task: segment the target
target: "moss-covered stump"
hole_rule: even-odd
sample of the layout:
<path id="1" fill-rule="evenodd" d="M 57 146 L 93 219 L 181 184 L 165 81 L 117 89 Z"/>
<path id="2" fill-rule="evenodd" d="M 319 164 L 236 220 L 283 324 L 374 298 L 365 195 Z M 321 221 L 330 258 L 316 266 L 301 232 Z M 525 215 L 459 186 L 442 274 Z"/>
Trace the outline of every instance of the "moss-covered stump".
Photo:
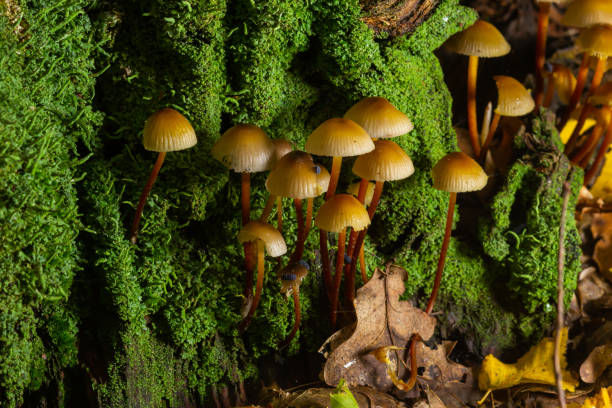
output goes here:
<path id="1" fill-rule="evenodd" d="M 8 0 L 0 4 L 2 61 L 0 126 L 3 143 L 0 158 L 0 213 L 3 257 L 0 263 L 0 405 L 12 406 L 46 399 L 59 406 L 85 398 L 105 406 L 180 407 L 209 402 L 212 386 L 232 386 L 257 375 L 257 360 L 273 352 L 292 327 L 292 303 L 280 295 L 273 262 L 269 262 L 262 300 L 250 328 L 243 336 L 238 333 L 243 286 L 243 255 L 237 236 L 240 225 L 239 178 L 210 157 L 210 148 L 222 132 L 239 121 L 260 125 L 272 138 L 286 137 L 302 148 L 307 135 L 323 120 L 340 115 L 362 96 L 384 96 L 413 119 L 415 130 L 397 141 L 413 159 L 417 172 L 406 181 L 387 184 L 366 248 L 369 269 L 393 257 L 411 276 L 408 293 L 426 300 L 441 240 L 448 197 L 431 187 L 429 172 L 436 160 L 457 148 L 450 117 L 451 99 L 433 51 L 477 16 L 454 0 L 437 1 L 423 22 L 407 34 L 391 37 L 384 31 L 373 33 L 356 0 L 283 1 L 215 0 L 95 0 L 29 1 Z M 553 296 L 556 218 L 560 208 L 559 188 L 569 168 L 560 156 L 542 155 L 559 141 L 547 128 L 535 128 L 532 133 L 544 148 L 521 144 L 519 157 L 504 186 L 491 202 L 491 213 L 481 221 L 482 244 L 472 235 L 452 239 L 438 309 L 447 311 L 442 324 L 445 335 L 461 333 L 476 353 L 490 347 L 504 348 L 537 337 L 550 314 L 547 305 Z M 132 246 L 126 238 L 139 195 L 155 159 L 141 144 L 143 122 L 151 113 L 164 106 L 173 106 L 188 116 L 200 139 L 194 149 L 169 154 L 145 207 L 138 243 Z M 313 268 L 301 288 L 303 328 L 286 353 L 315 349 L 329 333 L 322 294 L 317 234 L 312 232 L 304 255 Z M 266 198 L 263 173 L 253 176 L 252 215 L 258 217 Z M 577 234 L 568 219 L 568 282 L 573 282 L 577 256 Z M 286 202 L 285 236 L 290 247 L 296 242 L 295 210 Z M 506 290 L 519 297 L 522 308 L 509 308 L 497 295 Z M 343 167 L 341 189 L 353 180 L 348 160 Z"/>

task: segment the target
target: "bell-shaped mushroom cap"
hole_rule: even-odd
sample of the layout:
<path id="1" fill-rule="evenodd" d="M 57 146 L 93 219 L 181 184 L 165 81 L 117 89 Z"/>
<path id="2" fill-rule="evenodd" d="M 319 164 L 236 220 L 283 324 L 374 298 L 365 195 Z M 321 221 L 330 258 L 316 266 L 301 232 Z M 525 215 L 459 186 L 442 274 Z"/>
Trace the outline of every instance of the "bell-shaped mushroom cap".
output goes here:
<path id="1" fill-rule="evenodd" d="M 273 139 L 272 142 L 274 145 L 274 152 L 270 168 L 271 169 L 275 168 L 279 160 L 285 155 L 293 150 L 293 146 L 292 143 L 285 139 L 281 138 L 282 139 Z"/>
<path id="2" fill-rule="evenodd" d="M 356 231 L 364 230 L 370 223 L 370 219 L 364 205 L 360 203 L 357 199 L 350 195 L 346 194 L 337 194 L 328 199 L 320 208 L 315 218 L 315 225 L 322 230 L 333 232 L 340 232 L 346 228 L 351 227 Z"/>
<path id="3" fill-rule="evenodd" d="M 403 179 L 408 177 L 414 173 L 414 167 L 410 158 L 397 144 L 392 141 L 383 139 L 374 141 L 375 147 L 373 151 L 360 156 L 356 160 L 352 169 L 353 173 L 360 177 L 368 180 L 383 181 L 390 181 Z"/>
<path id="4" fill-rule="evenodd" d="M 394 107 L 387 99 L 380 97 L 365 97 L 354 105 L 345 113 L 344 118 L 352 120 L 364 128 L 371 138 L 390 138 L 400 136 L 409 132 L 413 129 L 413 125 L 409 118 L 403 113 Z"/>
<path id="5" fill-rule="evenodd" d="M 189 122 L 182 114 L 175 110 L 170 108 L 164 108 L 150 116 L 146 121 L 143 136 L 143 143 L 146 150 L 161 152 L 177 151 L 193 147 L 197 142 L 195 131 Z"/>
<path id="6" fill-rule="evenodd" d="M 432 169 L 433 187 L 440 190 L 450 192 L 464 192 L 480 190 L 486 186 L 488 178 L 486 174 L 478 163 L 463 152 L 452 152 L 443 157 Z"/>
<path id="7" fill-rule="evenodd" d="M 306 142 L 305 151 L 309 153 L 321 156 L 346 157 L 351 156 L 355 156 L 366 153 L 374 149 L 374 145 L 369 135 L 363 128 L 353 121 L 349 119 L 339 118 L 333 118 L 327 120 L 320 125 L 311 133 Z"/>
<path id="8" fill-rule="evenodd" d="M 560 101 L 565 105 L 569 104 L 571 96 L 573 92 L 576 85 L 576 79 L 571 70 L 563 65 L 557 64 L 553 64 L 553 71 L 550 75 L 550 77 L 554 83 L 555 88 Z"/>
<path id="9" fill-rule="evenodd" d="M 580 28 L 588 27 L 599 24 L 605 24 L 612 25 L 612 2 L 609 0 L 575 0 L 570 3 L 561 19 L 561 23 L 565 25 Z"/>
<path id="10" fill-rule="evenodd" d="M 240 243 L 255 241 L 259 239 L 263 241 L 267 252 L 270 256 L 275 257 L 281 256 L 287 252 L 286 244 L 281 233 L 273 226 L 267 223 L 255 220 L 244 225 L 238 235 L 238 239 Z"/>
<path id="11" fill-rule="evenodd" d="M 532 111 L 535 107 L 535 103 L 531 95 L 520 82 L 513 78 L 508 76 L 494 76 L 498 90 L 498 103 L 496 107 L 495 112 L 502 116 L 522 116 Z"/>
<path id="12" fill-rule="evenodd" d="M 254 125 L 246 124 L 240 124 L 232 127 L 225 132 L 212 148 L 212 156 L 224 164 L 228 168 L 240 173 L 245 172 L 251 173 L 268 170 L 272 163 L 272 159 L 275 150 L 275 146 L 262 129 Z"/>
<path id="13" fill-rule="evenodd" d="M 511 48 L 509 44 L 498 30 L 491 24 L 481 20 L 477 20 L 474 24 L 465 30 L 454 35 L 449 38 L 446 43 L 446 47 L 451 51 L 459 54 L 472 56 L 485 57 L 497 57 L 505 55 L 509 53 Z"/>
<path id="14" fill-rule="evenodd" d="M 599 25 L 587 28 L 582 31 L 576 40 L 576 45 L 579 50 L 587 53 L 598 58 L 607 58 L 612 55 L 612 27 L 604 25 Z"/>
<path id="15" fill-rule="evenodd" d="M 594 106 L 603 105 L 612 106 L 612 82 L 606 82 L 599 86 L 593 95 L 589 96 L 588 103 Z"/>
<path id="16" fill-rule="evenodd" d="M 315 169 L 317 173 L 317 181 L 319 190 L 317 195 L 321 194 L 327 191 L 328 189 L 331 176 L 328 170 L 324 167 L 319 164 L 315 164 Z"/>
<path id="17" fill-rule="evenodd" d="M 290 263 L 278 272 L 278 276 L 281 281 L 281 293 L 288 295 L 292 293 L 294 287 L 299 286 L 308 273 L 308 265 L 305 261 L 301 260 L 299 261 Z"/>
<path id="18" fill-rule="evenodd" d="M 300 151 L 292 151 L 281 158 L 275 168 L 270 172 L 266 181 L 266 189 L 272 194 L 278 196 L 299 199 L 314 197 L 321 194 L 317 176 L 320 171 L 320 167 L 316 167 L 310 154 Z"/>
<path id="19" fill-rule="evenodd" d="M 371 182 L 369 182 L 367 186 L 366 193 L 364 200 L 364 205 L 369 206 L 372 200 L 374 191 L 375 183 Z M 360 184 L 361 183 L 357 182 L 349 185 L 346 192 L 356 197 L 358 196 Z"/>

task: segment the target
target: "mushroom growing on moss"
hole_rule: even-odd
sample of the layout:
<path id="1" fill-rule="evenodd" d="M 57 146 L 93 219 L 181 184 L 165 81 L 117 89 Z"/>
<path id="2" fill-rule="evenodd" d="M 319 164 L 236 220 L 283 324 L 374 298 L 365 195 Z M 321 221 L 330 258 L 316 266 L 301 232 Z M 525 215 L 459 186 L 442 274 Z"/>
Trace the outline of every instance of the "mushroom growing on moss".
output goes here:
<path id="1" fill-rule="evenodd" d="M 364 128 L 371 138 L 375 139 L 382 138 L 391 138 L 403 135 L 410 132 L 413 128 L 413 124 L 407 116 L 392 105 L 387 99 L 380 97 L 367 97 L 362 99 L 354 105 L 345 113 L 344 118 L 352 120 Z"/>
<path id="2" fill-rule="evenodd" d="M 294 311 L 295 316 L 293 328 L 289 334 L 278 347 L 283 348 L 290 344 L 290 343 L 299 329 L 301 318 L 299 296 L 299 290 L 301 283 L 308 273 L 309 267 L 305 261 L 301 260 L 296 262 L 292 262 L 278 272 L 278 276 L 281 281 L 281 293 L 288 297 L 293 295 Z"/>
<path id="3" fill-rule="evenodd" d="M 183 150 L 194 146 L 197 142 L 195 131 L 187 119 L 181 113 L 171 108 L 165 108 L 150 116 L 146 121 L 143 136 L 143 145 L 146 150 L 158 152 L 158 157 L 143 191 L 138 204 L 130 232 L 130 240 L 134 245 L 137 240 L 140 219 L 146 200 L 164 161 L 167 152 Z"/>

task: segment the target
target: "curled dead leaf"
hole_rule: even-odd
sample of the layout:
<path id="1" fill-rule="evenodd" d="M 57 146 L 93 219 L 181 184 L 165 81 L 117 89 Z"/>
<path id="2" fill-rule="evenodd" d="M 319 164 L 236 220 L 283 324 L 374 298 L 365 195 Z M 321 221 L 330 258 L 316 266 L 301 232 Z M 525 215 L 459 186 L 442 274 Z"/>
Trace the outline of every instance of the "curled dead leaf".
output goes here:
<path id="1" fill-rule="evenodd" d="M 612 341 L 593 349 L 587 358 L 582 364 L 580 368 L 580 378 L 586 383 L 594 383 L 608 366 L 612 365 Z"/>

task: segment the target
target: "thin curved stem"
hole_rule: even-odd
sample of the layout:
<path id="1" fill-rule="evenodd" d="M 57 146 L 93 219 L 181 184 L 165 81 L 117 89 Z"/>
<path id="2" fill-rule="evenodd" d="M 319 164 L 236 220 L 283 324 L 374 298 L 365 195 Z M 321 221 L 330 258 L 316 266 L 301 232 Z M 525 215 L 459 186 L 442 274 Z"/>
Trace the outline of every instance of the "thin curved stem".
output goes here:
<path id="1" fill-rule="evenodd" d="M 299 297 L 299 285 L 294 285 L 293 290 L 293 296 L 294 310 L 295 316 L 293 328 L 289 334 L 281 344 L 280 342 L 279 348 L 281 349 L 289 345 L 295 336 L 298 330 L 300 325 L 301 315 Z"/>
<path id="2" fill-rule="evenodd" d="M 588 53 L 583 53 L 583 56 L 576 80 L 576 85 L 570 99 L 570 102 L 559 125 L 558 129 L 563 129 L 577 105 L 580 100 L 582 93 L 586 80 L 589 68 L 588 67 L 589 57 Z"/>
<path id="3" fill-rule="evenodd" d="M 280 197 L 277 197 L 277 227 L 278 231 L 282 233 L 283 225 L 283 212 L 282 201 L 282 197 L 278 196 Z"/>
<path id="4" fill-rule="evenodd" d="M 342 161 L 342 157 L 334 156 L 332 162 L 332 167 L 330 175 L 330 180 L 327 191 L 325 197 L 326 201 L 335 194 L 337 186 L 341 168 Z"/>
<path id="5" fill-rule="evenodd" d="M 338 247 L 336 259 L 336 269 L 334 277 L 334 285 L 332 294 L 331 305 L 331 323 L 335 328 L 337 317 L 337 313 L 339 292 L 343 266 L 344 260 L 345 247 L 346 235 L 346 227 L 338 235 Z"/>
<path id="6" fill-rule="evenodd" d="M 365 261 L 364 250 L 364 246 L 362 245 L 359 252 L 359 258 L 361 273 L 362 280 L 363 284 L 367 283 L 369 280 L 367 273 Z"/>
<path id="7" fill-rule="evenodd" d="M 484 162 L 486 155 L 493 138 L 495 132 L 498 126 L 501 116 L 500 114 L 496 112 L 493 118 L 487 137 L 484 142 L 479 156 L 479 161 Z"/>
<path id="8" fill-rule="evenodd" d="M 151 172 L 148 180 L 142 192 L 139 200 L 130 232 L 130 241 L 133 245 L 136 243 L 138 234 L 140 220 L 145 203 L 148 196 L 157 177 L 165 158 L 166 152 L 159 152 L 157 159 Z"/>
<path id="9" fill-rule="evenodd" d="M 594 181 L 600 166 L 604 159 L 608 147 L 612 141 L 612 119 L 608 124 L 604 138 L 597 152 L 596 158 L 587 171 L 584 180 L 584 185 L 586 186 L 591 185 Z"/>
<path id="10" fill-rule="evenodd" d="M 416 355 L 416 346 L 417 342 L 422 340 L 419 334 L 416 333 L 411 336 L 409 348 L 410 362 L 410 376 L 407 382 L 403 386 L 403 391 L 408 391 L 412 389 L 416 383 L 418 370 L 418 367 Z"/>
<path id="11" fill-rule="evenodd" d="M 240 324 L 238 330 L 243 331 L 247 329 L 251 321 L 260 300 L 263 286 L 265 268 L 264 245 L 263 241 L 258 239 L 256 242 L 257 252 L 257 280 L 255 294 L 249 310 L 246 316 Z"/>
<path id="12" fill-rule="evenodd" d="M 534 98 L 536 106 L 536 110 L 542 105 L 544 84 L 543 71 L 545 60 L 545 55 L 550 9 L 550 3 L 546 2 L 540 2 L 539 5 L 538 22 L 538 26 L 536 44 L 535 67 L 536 83 L 535 95 Z"/>
<path id="13" fill-rule="evenodd" d="M 294 199 L 294 204 L 296 211 L 297 222 L 298 226 L 297 237 L 297 241 L 295 250 L 290 259 L 290 263 L 301 259 L 303 253 L 304 241 L 304 221 L 303 212 L 302 199 Z"/>
<path id="14" fill-rule="evenodd" d="M 267 201 L 265 206 L 262 212 L 262 214 L 259 221 L 267 223 L 269 219 L 270 214 L 275 202 L 277 197 L 273 194 L 270 194 Z"/>
<path id="15" fill-rule="evenodd" d="M 351 230 L 349 237 L 347 249 L 346 253 L 350 260 L 345 266 L 345 273 L 348 277 L 352 263 L 355 262 L 354 255 L 354 250 L 358 232 L 354 230 Z M 357 198 L 358 201 L 363 204 L 364 203 L 368 185 L 369 181 L 363 178 L 362 178 L 360 182 L 359 187 Z"/>
<path id="16" fill-rule="evenodd" d="M 467 79 L 468 83 L 467 88 L 467 110 L 468 128 L 470 140 L 475 156 L 478 157 L 480 153 L 480 144 L 478 140 L 477 118 L 476 105 L 476 89 L 478 66 L 478 56 L 469 56 L 468 70 Z"/>
<path id="17" fill-rule="evenodd" d="M 598 123 L 593 129 L 589 135 L 587 139 L 576 153 L 571 156 L 571 163 L 577 164 L 581 162 L 585 157 L 590 156 L 589 154 L 595 146 L 597 142 L 600 138 L 603 132 L 604 128 L 602 124 Z"/>

